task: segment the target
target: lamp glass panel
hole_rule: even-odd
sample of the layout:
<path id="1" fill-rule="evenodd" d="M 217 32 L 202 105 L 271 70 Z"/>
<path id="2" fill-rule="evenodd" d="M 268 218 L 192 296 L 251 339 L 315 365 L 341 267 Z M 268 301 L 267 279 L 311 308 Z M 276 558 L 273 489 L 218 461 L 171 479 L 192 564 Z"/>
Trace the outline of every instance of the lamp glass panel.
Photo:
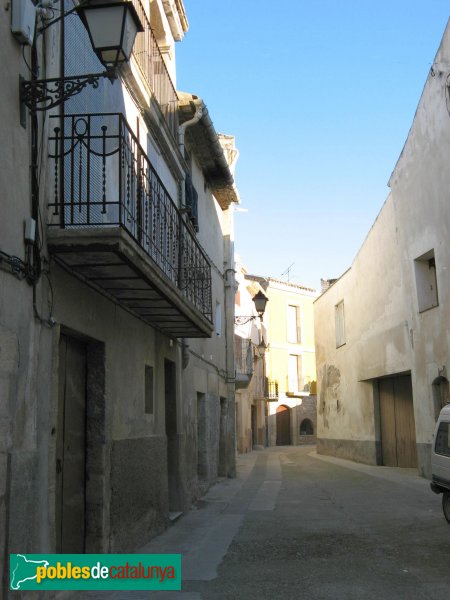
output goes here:
<path id="1" fill-rule="evenodd" d="M 99 59 L 106 65 L 114 65 L 119 62 L 124 61 L 121 58 L 122 53 L 116 48 L 111 49 L 107 49 L 98 51 Z"/>
<path id="2" fill-rule="evenodd" d="M 122 46 L 122 50 L 125 56 L 127 61 L 130 57 L 137 32 L 137 28 L 136 23 L 130 11 L 127 11 Z"/>
<path id="3" fill-rule="evenodd" d="M 265 311 L 265 307 L 267 302 L 267 299 L 262 295 L 259 296 L 257 295 L 253 298 L 255 306 L 258 313 L 263 312 Z"/>
<path id="4" fill-rule="evenodd" d="M 85 17 L 90 33 L 93 45 L 97 51 L 102 49 L 114 46 L 119 46 L 121 42 L 123 15 L 125 8 L 124 6 L 109 6 L 106 8 L 101 8 L 85 10 Z"/>

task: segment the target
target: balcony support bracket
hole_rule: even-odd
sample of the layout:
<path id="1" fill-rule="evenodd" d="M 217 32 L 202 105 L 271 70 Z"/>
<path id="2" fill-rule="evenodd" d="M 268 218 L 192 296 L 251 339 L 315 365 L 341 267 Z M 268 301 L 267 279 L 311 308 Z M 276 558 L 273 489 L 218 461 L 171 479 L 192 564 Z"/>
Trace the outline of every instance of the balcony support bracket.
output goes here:
<path id="1" fill-rule="evenodd" d="M 72 97 L 82 92 L 84 88 L 90 85 L 94 88 L 97 88 L 101 79 L 106 78 L 112 82 L 117 78 L 117 74 L 116 70 L 107 70 L 101 73 L 74 76 L 68 77 L 26 81 L 22 79 L 20 82 L 20 101 L 32 111 L 42 111 L 51 109 L 62 104 Z"/>

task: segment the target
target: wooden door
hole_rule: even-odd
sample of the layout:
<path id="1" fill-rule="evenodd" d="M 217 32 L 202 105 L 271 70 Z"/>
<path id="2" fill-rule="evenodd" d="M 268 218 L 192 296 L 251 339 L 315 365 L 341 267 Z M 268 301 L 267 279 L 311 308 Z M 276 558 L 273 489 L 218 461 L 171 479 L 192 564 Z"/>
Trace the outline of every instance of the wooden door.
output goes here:
<path id="1" fill-rule="evenodd" d="M 255 405 L 251 405 L 251 421 L 252 443 L 252 447 L 256 446 L 258 444 L 257 437 L 257 408 Z"/>
<path id="2" fill-rule="evenodd" d="M 379 381 L 381 436 L 383 464 L 387 466 L 408 467 L 417 467 L 417 461 L 414 414 L 411 379 L 410 375 L 383 379 Z"/>
<path id="3" fill-rule="evenodd" d="M 59 393 L 56 462 L 56 545 L 59 553 L 83 553 L 85 549 L 86 446 L 86 347 L 84 343 L 72 337 L 61 334 L 59 352 Z"/>
<path id="4" fill-rule="evenodd" d="M 178 466 L 179 462 L 177 430 L 178 432 L 177 417 L 176 392 L 176 367 L 175 363 L 165 358 L 164 363 L 164 375 L 165 379 L 164 384 L 165 388 L 165 424 L 167 443 L 167 468 L 169 511 L 175 511 L 179 509 L 178 494 L 179 483 L 178 476 Z"/>
<path id="5" fill-rule="evenodd" d="M 277 432 L 276 445 L 290 445 L 290 409 L 286 406 L 282 405 L 277 408 L 276 417 L 276 430 Z"/>

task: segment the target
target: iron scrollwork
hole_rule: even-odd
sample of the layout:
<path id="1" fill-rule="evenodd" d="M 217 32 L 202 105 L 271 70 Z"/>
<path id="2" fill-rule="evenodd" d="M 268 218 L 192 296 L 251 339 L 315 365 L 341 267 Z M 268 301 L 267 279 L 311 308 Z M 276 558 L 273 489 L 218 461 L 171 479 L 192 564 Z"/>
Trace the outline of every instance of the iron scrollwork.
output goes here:
<path id="1" fill-rule="evenodd" d="M 235 317 L 234 321 L 235 325 L 242 325 L 247 323 L 251 321 L 256 319 L 258 317 L 255 315 L 253 316 L 235 316 Z"/>
<path id="2" fill-rule="evenodd" d="M 54 78 L 42 80 L 20 81 L 20 96 L 21 102 L 34 111 L 48 110 L 60 105 L 72 97 L 80 93 L 86 86 L 90 85 L 94 88 L 98 88 L 101 78 L 108 78 L 111 82 L 118 77 L 114 70 L 108 70 L 101 73 L 59 78 Z"/>

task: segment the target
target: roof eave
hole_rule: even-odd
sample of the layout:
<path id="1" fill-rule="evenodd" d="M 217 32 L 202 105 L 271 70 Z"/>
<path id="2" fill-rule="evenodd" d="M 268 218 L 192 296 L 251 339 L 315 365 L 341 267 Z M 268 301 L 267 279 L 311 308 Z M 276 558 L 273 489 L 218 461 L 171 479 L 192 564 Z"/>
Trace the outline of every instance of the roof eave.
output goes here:
<path id="1" fill-rule="evenodd" d="M 233 203 L 239 203 L 239 197 L 234 183 L 234 179 L 228 163 L 206 106 L 200 98 L 191 94 L 179 92 L 179 112 L 180 124 L 192 119 L 198 106 L 202 105 L 202 115 L 198 122 L 187 128 L 186 135 L 190 147 L 194 149 L 195 156 L 207 182 L 220 206 L 224 211 Z"/>

